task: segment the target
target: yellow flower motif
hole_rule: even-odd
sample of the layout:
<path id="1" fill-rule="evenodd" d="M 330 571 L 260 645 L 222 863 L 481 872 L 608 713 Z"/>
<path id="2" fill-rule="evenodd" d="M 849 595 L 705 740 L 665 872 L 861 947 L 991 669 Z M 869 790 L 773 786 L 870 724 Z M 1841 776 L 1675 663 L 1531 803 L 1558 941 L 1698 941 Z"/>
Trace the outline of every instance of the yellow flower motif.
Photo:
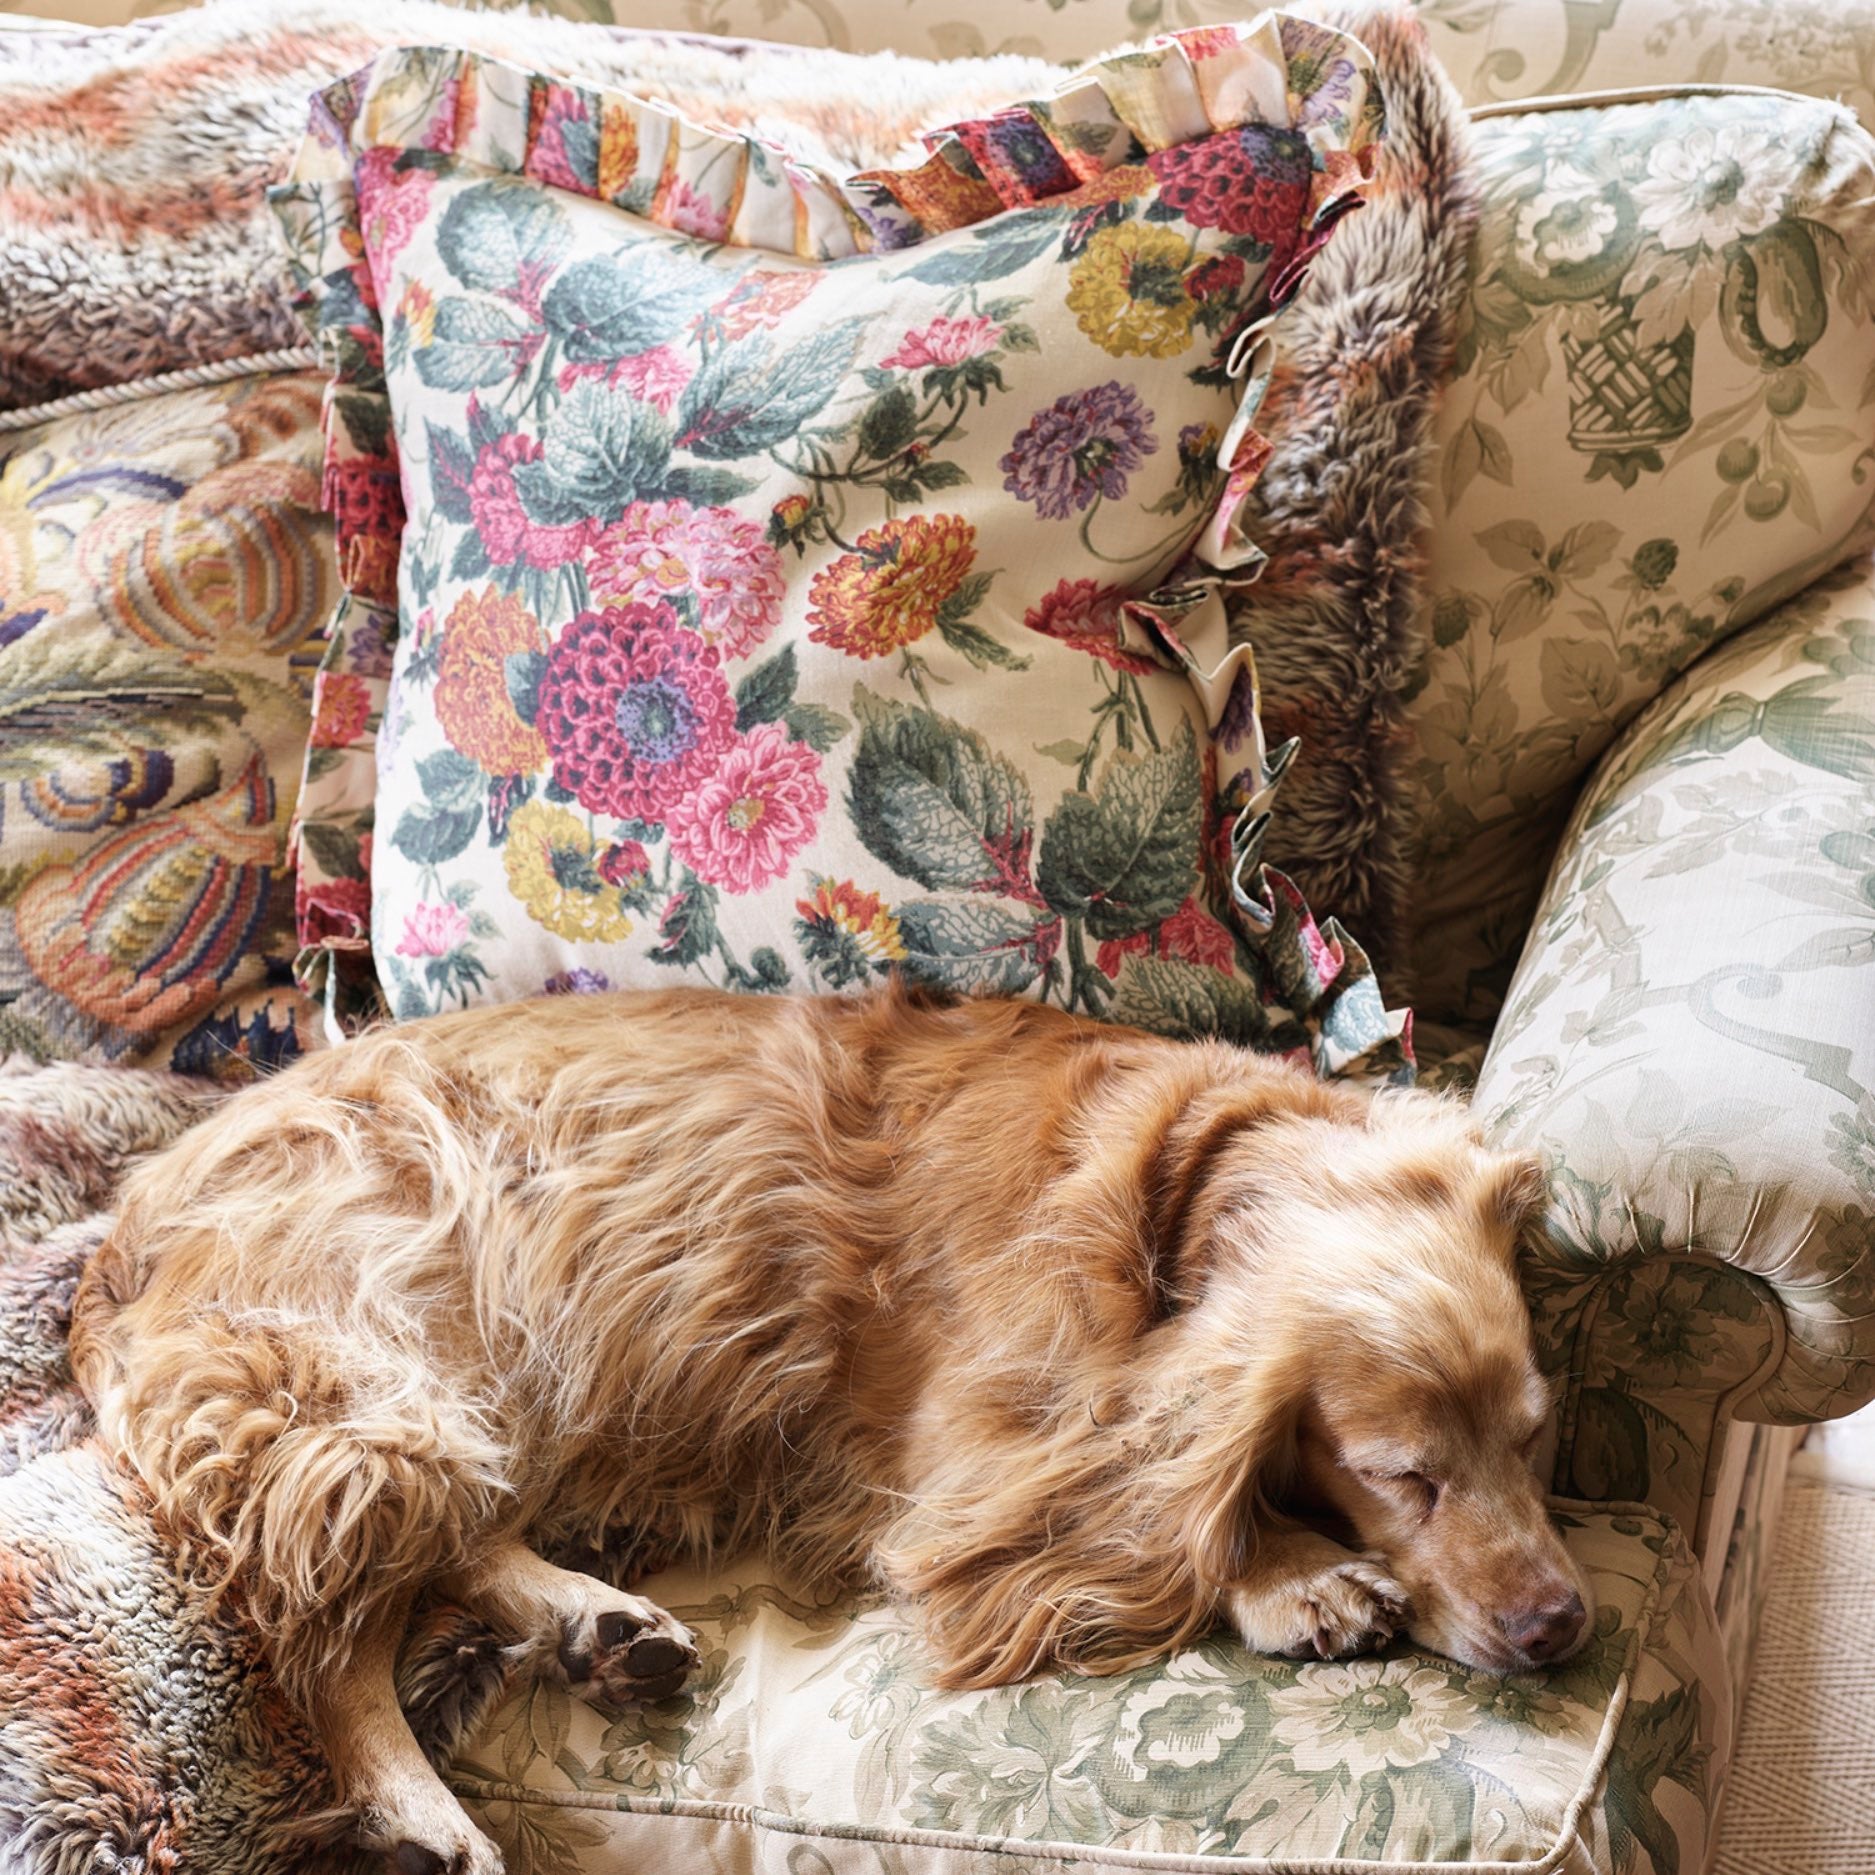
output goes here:
<path id="1" fill-rule="evenodd" d="M 395 311 L 408 321 L 413 349 L 424 349 L 433 342 L 435 313 L 433 297 L 420 281 L 413 279 L 406 284 Z"/>
<path id="2" fill-rule="evenodd" d="M 595 844 L 590 830 L 567 809 L 536 799 L 525 804 L 512 815 L 503 852 L 509 889 L 534 921 L 556 936 L 582 942 L 614 942 L 629 935 L 633 924 L 622 908 L 617 891 L 607 888 L 595 866 Z"/>
<path id="3" fill-rule="evenodd" d="M 1190 347 L 1197 304 L 1186 286 L 1185 271 L 1190 255 L 1186 238 L 1169 227 L 1141 222 L 1129 222 L 1097 232 L 1072 273 L 1066 302 L 1084 333 L 1110 355 L 1172 357 Z"/>
<path id="4" fill-rule="evenodd" d="M 852 882 L 823 877 L 817 879 L 813 899 L 797 901 L 797 909 L 804 918 L 819 920 L 853 940 L 860 953 L 870 961 L 895 963 L 907 955 L 898 919 L 878 895 L 864 891 Z"/>

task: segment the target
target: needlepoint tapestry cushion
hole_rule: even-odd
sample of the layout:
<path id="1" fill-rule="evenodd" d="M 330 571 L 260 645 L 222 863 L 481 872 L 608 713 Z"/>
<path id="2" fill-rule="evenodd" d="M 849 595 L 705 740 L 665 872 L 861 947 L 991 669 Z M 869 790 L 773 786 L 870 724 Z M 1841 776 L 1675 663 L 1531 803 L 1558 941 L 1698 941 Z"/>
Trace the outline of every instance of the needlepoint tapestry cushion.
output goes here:
<path id="1" fill-rule="evenodd" d="M 576 87 L 458 52 L 398 51 L 324 94 L 280 217 L 334 365 L 326 482 L 349 592 L 320 685 L 353 698 L 356 735 L 309 789 L 302 866 L 303 935 L 341 954 L 369 937 L 385 999 L 401 1017 L 488 997 L 699 979 L 751 990 L 844 990 L 897 969 L 956 990 L 1037 996 L 1086 1013 L 1310 1053 L 1321 1067 L 1399 1069 L 1408 1052 L 1358 949 L 1256 860 L 1284 755 L 1249 734 L 1221 764 L 1209 732 L 1232 698 L 1254 718 L 1254 663 L 1225 630 L 1223 586 L 1257 570 L 1238 512 L 1267 452 L 1238 379 L 1259 376 L 1258 329 L 1359 194 L 1381 115 L 1366 52 L 1346 35 L 1270 14 L 1250 26 L 1179 35 L 1092 68 L 1050 97 L 929 135 L 921 167 L 838 178 L 628 96 Z M 396 638 L 388 676 L 352 655 Z"/>
<path id="2" fill-rule="evenodd" d="M 321 379 L 302 372 L 149 395 L 0 432 L 0 1054 L 148 1064 L 232 1079 L 283 1063 L 314 1041 L 314 1008 L 293 986 L 294 926 L 288 836 L 308 737 L 310 685 L 338 590 L 329 523 L 319 509 Z"/>

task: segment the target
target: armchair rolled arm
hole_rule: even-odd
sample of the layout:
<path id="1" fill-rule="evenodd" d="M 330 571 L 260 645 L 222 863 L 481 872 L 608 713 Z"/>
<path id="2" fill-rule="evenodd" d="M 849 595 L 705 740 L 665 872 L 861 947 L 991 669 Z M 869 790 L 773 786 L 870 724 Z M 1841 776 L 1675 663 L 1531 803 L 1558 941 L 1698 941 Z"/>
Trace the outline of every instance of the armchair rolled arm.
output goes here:
<path id="1" fill-rule="evenodd" d="M 1539 1148 L 1552 1166 L 1552 1210 L 1530 1251 L 1527 1284 L 1547 1358 L 1564 1385 L 1557 1487 L 1584 1495 L 1647 1498 L 1694 1523 L 1729 1419 L 1801 1423 L 1846 1414 L 1875 1395 L 1875 570 L 1865 563 L 1834 577 L 1703 658 L 1628 729 L 1594 774 L 1572 816 L 1475 1092 L 1476 1112 L 1498 1143 Z"/>

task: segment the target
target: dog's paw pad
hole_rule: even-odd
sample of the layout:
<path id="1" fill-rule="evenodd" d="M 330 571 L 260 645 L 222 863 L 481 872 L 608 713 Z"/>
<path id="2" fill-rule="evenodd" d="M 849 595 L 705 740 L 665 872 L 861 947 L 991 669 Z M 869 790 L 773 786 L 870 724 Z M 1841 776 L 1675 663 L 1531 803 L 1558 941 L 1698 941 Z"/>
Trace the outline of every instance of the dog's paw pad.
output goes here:
<path id="1" fill-rule="evenodd" d="M 559 1658 L 570 1682 L 595 1703 L 612 1706 L 661 1700 L 677 1693 L 700 1659 L 686 1628 L 653 1604 L 641 1601 L 631 1610 L 611 1610 L 570 1627 L 559 1649 Z"/>

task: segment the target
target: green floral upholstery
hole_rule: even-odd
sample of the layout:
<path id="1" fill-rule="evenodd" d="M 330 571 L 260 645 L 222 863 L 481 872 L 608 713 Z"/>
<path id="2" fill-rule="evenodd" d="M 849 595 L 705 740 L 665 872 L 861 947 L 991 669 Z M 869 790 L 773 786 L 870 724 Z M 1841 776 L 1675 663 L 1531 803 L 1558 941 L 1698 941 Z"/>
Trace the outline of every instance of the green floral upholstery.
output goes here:
<path id="1" fill-rule="evenodd" d="M 1731 1712 L 1721 1649 L 1691 1555 L 1671 1521 L 1638 1506 L 1561 1506 L 1566 1537 L 1591 1570 L 1601 1605 L 1594 1641 L 1558 1673 L 1497 1679 L 1403 1648 L 1357 1662 L 1304 1664 L 1254 1657 L 1221 1637 L 1157 1667 L 1109 1679 L 1049 1678 L 991 1692 L 934 1693 L 904 1619 L 883 1605 L 801 1602 L 756 1570 L 655 1578 L 649 1589 L 699 1632 L 706 1666 L 692 1695 L 612 1720 L 552 1684 L 518 1689 L 457 1764 L 453 1780 L 503 1848 L 511 1875 L 555 1875 L 578 1866 L 667 1875 L 730 1869 L 789 1875 L 1047 1875 L 1138 1866 L 1187 1870 L 1522 1867 L 1561 1874 L 1690 1875 L 1704 1865 L 1716 1792 L 1709 1781 L 1729 1752 Z"/>
<path id="2" fill-rule="evenodd" d="M 1429 1014 L 1488 1023 L 1518 952 L 1571 794 L 1618 729 L 1702 652 L 1841 561 L 1869 533 L 1875 364 L 1875 142 L 1838 106 L 1758 93 L 1717 93 L 1589 109 L 1539 109 L 1479 122 L 1474 139 L 1486 199 L 1465 331 L 1440 418 L 1429 565 L 1431 649 L 1412 708 L 1423 850 L 1417 1003 Z"/>
<path id="3" fill-rule="evenodd" d="M 1841 1415 L 1875 1393 L 1875 1355 L 1865 1327 L 1875 1302 L 1875 696 L 1875 594 L 1867 566 L 1830 579 L 1704 659 L 1628 729 L 1580 800 L 1476 1087 L 1476 1107 L 1499 1141 L 1541 1147 L 1554 1165 L 1554 1214 L 1530 1284 L 1555 1371 L 1567 1376 L 1559 1486 L 1584 1493 L 1644 1496 L 1695 1523 L 1726 1416 L 1793 1423 Z"/>

